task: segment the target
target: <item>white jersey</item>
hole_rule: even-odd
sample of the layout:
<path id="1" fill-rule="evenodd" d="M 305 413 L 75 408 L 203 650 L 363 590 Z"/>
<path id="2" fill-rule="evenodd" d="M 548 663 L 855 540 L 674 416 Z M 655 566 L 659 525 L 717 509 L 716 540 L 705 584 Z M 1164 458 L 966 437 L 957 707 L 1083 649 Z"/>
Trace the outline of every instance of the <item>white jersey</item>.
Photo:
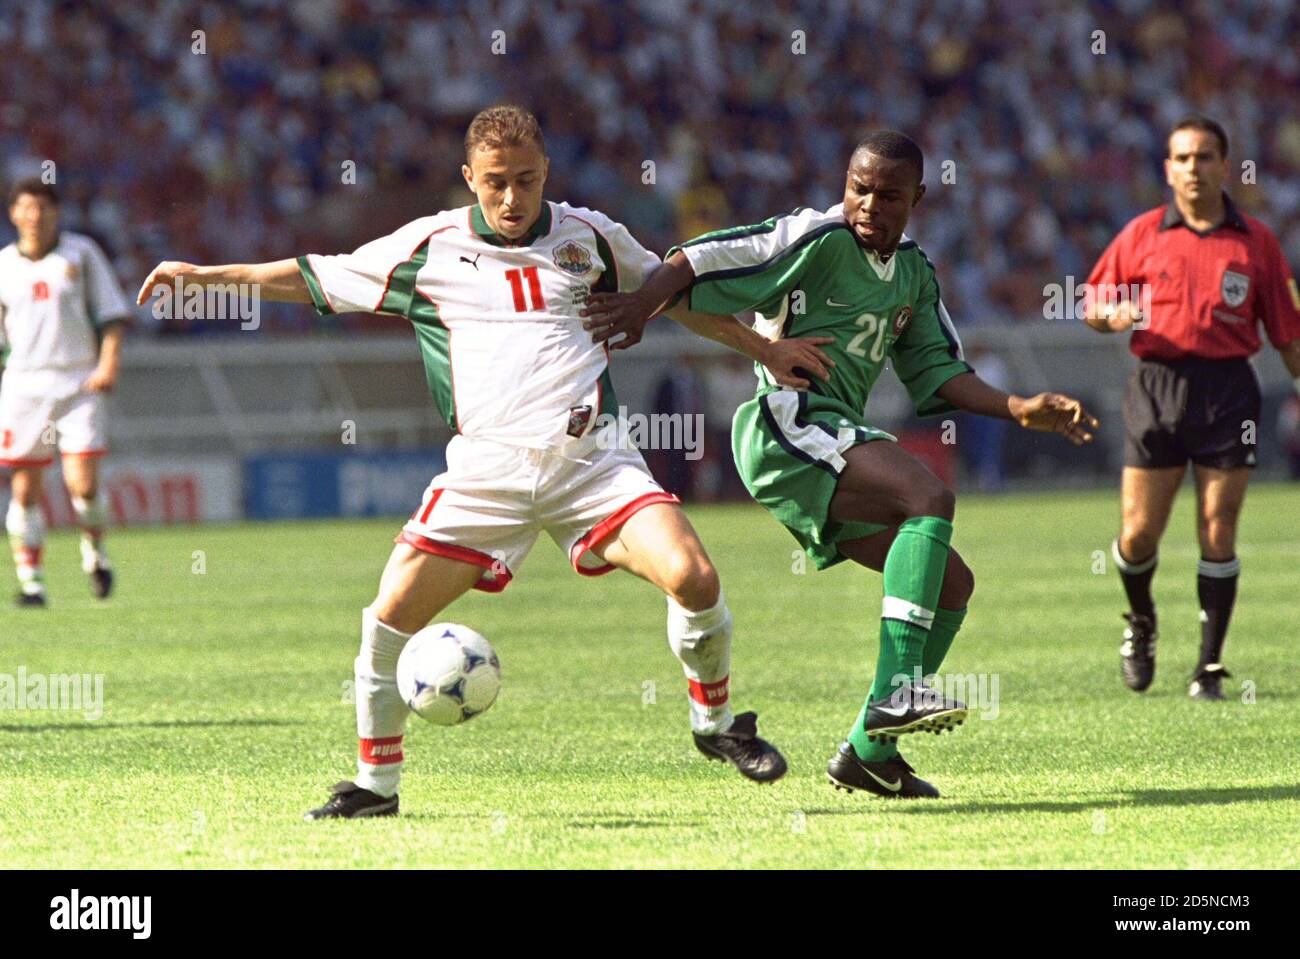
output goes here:
<path id="1" fill-rule="evenodd" d="M 594 344 L 578 313 L 591 291 L 636 291 L 660 259 L 637 243 L 626 229 L 599 212 L 546 201 L 538 220 L 526 236 L 512 243 L 492 232 L 477 204 L 419 219 L 346 255 L 299 257 L 299 264 L 318 312 L 383 312 L 407 317 L 415 327 L 431 392 L 448 426 L 464 436 L 543 450 L 589 433 L 600 413 L 617 414 L 604 344 Z"/>
<path id="2" fill-rule="evenodd" d="M 96 242 L 83 235 L 62 231 L 53 249 L 39 260 L 32 260 L 20 253 L 16 242 L 0 249 L 0 347 L 9 350 L 4 365 L 10 371 L 83 370 L 93 367 L 98 359 L 98 330 L 110 322 L 131 318 L 131 307 L 113 273 L 107 258 Z"/>

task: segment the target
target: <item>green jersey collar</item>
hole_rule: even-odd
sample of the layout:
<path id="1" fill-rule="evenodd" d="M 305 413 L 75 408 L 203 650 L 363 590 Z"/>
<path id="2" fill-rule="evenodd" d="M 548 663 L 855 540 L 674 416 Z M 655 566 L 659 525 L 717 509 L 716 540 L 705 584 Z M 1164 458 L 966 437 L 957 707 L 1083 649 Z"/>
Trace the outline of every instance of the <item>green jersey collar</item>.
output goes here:
<path id="1" fill-rule="evenodd" d="M 537 238 L 545 236 L 550 232 L 552 219 L 549 201 L 543 201 L 542 208 L 538 218 L 523 237 L 513 241 L 494 232 L 487 222 L 480 205 L 476 204 L 471 209 L 470 220 L 473 231 L 484 241 L 497 246 L 507 247 L 531 245 Z"/>

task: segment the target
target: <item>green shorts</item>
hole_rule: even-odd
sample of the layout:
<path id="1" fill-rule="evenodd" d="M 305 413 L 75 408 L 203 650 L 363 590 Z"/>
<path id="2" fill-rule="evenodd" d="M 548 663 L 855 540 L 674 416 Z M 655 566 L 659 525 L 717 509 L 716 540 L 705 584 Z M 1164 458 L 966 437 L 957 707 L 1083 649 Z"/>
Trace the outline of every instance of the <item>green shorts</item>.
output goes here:
<path id="1" fill-rule="evenodd" d="M 748 491 L 790 531 L 818 569 L 825 569 L 845 559 L 836 545 L 840 542 L 870 536 L 889 527 L 857 522 L 837 522 L 830 518 L 830 504 L 845 465 L 844 454 L 855 445 L 876 440 L 897 441 L 893 435 L 865 424 L 863 417 L 841 402 L 802 391 L 779 390 L 761 394 L 738 408 L 733 420 L 732 445 L 738 471 Z"/>

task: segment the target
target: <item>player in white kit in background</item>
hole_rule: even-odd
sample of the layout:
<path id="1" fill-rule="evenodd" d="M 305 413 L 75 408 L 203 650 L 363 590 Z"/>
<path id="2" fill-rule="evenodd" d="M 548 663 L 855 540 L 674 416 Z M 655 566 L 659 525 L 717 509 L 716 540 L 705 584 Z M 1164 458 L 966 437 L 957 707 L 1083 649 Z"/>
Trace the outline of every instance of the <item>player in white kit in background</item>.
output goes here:
<path id="1" fill-rule="evenodd" d="M 504 591 L 542 531 L 565 551 L 575 571 L 589 577 L 624 568 L 660 588 L 668 599 L 668 641 L 686 673 L 694 744 L 708 757 L 730 762 L 749 779 L 769 782 L 784 774 L 787 765 L 777 750 L 758 736 L 754 713 L 732 716 L 729 693 L 732 622 L 715 569 L 675 498 L 654 481 L 637 450 L 617 445 L 617 423 L 597 431 L 599 414 L 617 411 L 605 350 L 584 330 L 580 312 L 591 290 L 635 291 L 658 262 L 626 229 L 598 212 L 542 199 L 548 164 L 540 128 L 532 114 L 518 107 L 493 107 L 480 113 L 468 127 L 463 175 L 479 204 L 424 217 L 345 255 L 312 255 L 265 264 L 202 267 L 180 262 L 162 262 L 144 283 L 138 301 L 175 282 L 258 284 L 265 299 L 313 303 L 319 313 L 372 311 L 405 316 L 413 323 L 432 398 L 455 435 L 447 448 L 447 470 L 433 480 L 398 537 L 372 605 L 363 611 L 361 645 L 354 669 L 360 759 L 356 780 L 338 784 L 326 805 L 307 814 L 308 820 L 396 815 L 404 731 L 409 709 L 396 690 L 396 664 L 407 639 L 467 590 Z"/>
<path id="2" fill-rule="evenodd" d="M 9 193 L 8 212 L 19 239 L 0 250 L 0 349 L 4 372 L 0 384 L 0 467 L 12 470 L 12 494 L 5 519 L 20 586 L 18 605 L 40 607 L 46 603 L 43 573 L 44 521 L 39 505 L 43 471 L 61 453 L 63 476 L 81 533 L 82 566 L 97 597 L 106 598 L 114 580 L 103 542 L 106 513 L 100 492 L 98 462 L 106 452 L 104 394 L 112 390 L 118 376 L 121 342 L 132 309 L 113 274 L 106 255 L 91 238 L 59 229 L 59 201 L 55 187 L 35 178 L 17 182 Z"/>

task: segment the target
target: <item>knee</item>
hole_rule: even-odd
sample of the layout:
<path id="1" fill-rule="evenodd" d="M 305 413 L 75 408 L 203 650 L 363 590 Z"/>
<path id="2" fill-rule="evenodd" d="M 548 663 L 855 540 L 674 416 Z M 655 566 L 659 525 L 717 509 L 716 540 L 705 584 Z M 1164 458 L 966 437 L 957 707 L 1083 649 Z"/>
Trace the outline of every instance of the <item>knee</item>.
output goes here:
<path id="1" fill-rule="evenodd" d="M 689 610 L 696 611 L 708 609 L 716 605 L 721 591 L 718 573 L 709 558 L 700 549 L 690 550 L 678 550 L 668 561 L 664 569 L 664 590 L 680 605 Z"/>
<path id="2" fill-rule="evenodd" d="M 35 487 L 24 487 L 20 488 L 16 486 L 13 489 L 11 501 L 17 508 L 28 509 L 35 507 L 38 503 L 38 499 Z"/>
<path id="3" fill-rule="evenodd" d="M 41 485 L 39 473 L 34 476 L 24 470 L 16 470 L 12 476 L 11 485 L 12 502 L 23 508 L 29 508 L 38 504 L 38 493 Z"/>
<path id="4" fill-rule="evenodd" d="M 955 514 L 955 495 L 944 483 L 936 481 L 909 492 L 904 506 L 907 517 L 926 516 L 936 516 L 951 521 Z"/>
<path id="5" fill-rule="evenodd" d="M 1235 546 L 1235 538 L 1236 516 L 1217 515 L 1209 517 L 1202 517 L 1199 525 L 1202 552 L 1215 558 L 1227 558 L 1233 553 Z"/>
<path id="6" fill-rule="evenodd" d="M 67 487 L 71 497 L 79 499 L 89 500 L 94 499 L 97 494 L 96 482 L 82 479 L 74 482 L 70 482 Z"/>
<path id="7" fill-rule="evenodd" d="M 1141 562 L 1149 558 L 1156 552 L 1158 545 L 1158 539 L 1151 530 L 1143 526 L 1126 523 L 1119 538 L 1120 551 L 1125 559 L 1130 562 Z"/>

